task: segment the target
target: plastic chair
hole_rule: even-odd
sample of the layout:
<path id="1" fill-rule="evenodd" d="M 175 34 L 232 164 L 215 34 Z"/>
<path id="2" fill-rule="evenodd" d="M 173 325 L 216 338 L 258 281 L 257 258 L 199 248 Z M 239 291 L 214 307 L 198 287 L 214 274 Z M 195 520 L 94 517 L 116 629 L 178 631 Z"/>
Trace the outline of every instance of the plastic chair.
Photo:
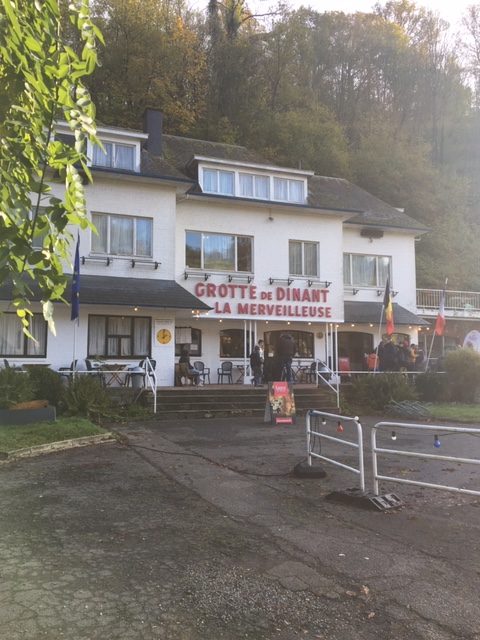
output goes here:
<path id="1" fill-rule="evenodd" d="M 226 377 L 228 382 L 233 385 L 233 373 L 232 375 L 233 367 L 233 363 L 230 361 L 221 362 L 221 366 L 217 370 L 217 383 L 223 384 L 223 378 Z"/>
<path id="2" fill-rule="evenodd" d="M 205 383 L 208 377 L 208 382 L 210 385 L 210 368 L 205 366 L 203 362 L 204 361 L 194 361 L 193 364 L 194 368 L 199 371 L 202 382 Z"/>

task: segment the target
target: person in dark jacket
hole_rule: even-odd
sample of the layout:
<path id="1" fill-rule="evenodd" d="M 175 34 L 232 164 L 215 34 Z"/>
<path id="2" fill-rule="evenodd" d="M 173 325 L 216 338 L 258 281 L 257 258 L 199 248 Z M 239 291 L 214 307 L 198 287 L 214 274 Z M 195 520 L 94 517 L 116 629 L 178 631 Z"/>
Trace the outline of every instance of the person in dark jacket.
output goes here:
<path id="1" fill-rule="evenodd" d="M 277 345 L 277 353 L 278 363 L 282 373 L 281 377 L 291 383 L 293 379 L 292 368 L 292 361 L 296 351 L 296 346 L 292 336 L 288 332 L 280 335 Z"/>
<path id="2" fill-rule="evenodd" d="M 253 377 L 253 382 L 254 386 L 261 386 L 262 382 L 263 374 L 263 359 L 261 356 L 261 350 L 259 345 L 256 345 L 253 351 L 250 356 L 250 363 L 252 371 Z"/>

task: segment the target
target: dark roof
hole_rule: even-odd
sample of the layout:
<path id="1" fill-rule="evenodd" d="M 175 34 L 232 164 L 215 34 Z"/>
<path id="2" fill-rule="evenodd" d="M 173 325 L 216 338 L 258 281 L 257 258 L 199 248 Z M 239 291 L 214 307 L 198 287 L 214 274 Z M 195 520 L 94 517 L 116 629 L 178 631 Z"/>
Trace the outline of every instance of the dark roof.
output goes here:
<path id="1" fill-rule="evenodd" d="M 369 226 L 406 228 L 423 232 L 429 230 L 426 226 L 349 181 L 339 178 L 312 176 L 309 180 L 309 201 L 317 206 L 349 210 L 356 210 L 357 213 L 346 222 Z"/>
<path id="2" fill-rule="evenodd" d="M 414 219 L 361 188 L 344 179 L 319 176 L 308 176 L 308 205 L 313 208 L 345 211 L 354 214 L 347 222 L 360 225 L 413 230 L 422 233 L 428 231 L 427 227 Z M 201 156 L 230 161 L 261 164 L 272 166 L 276 166 L 258 153 L 242 146 L 162 134 L 163 157 L 150 153 L 144 149 L 141 155 L 141 175 L 154 178 L 192 182 L 192 193 L 201 193 L 197 180 L 196 169 L 191 163 L 194 156 Z"/>
<path id="3" fill-rule="evenodd" d="M 429 230 L 425 226 L 399 210 L 350 182 L 344 179 L 318 176 L 309 176 L 308 181 L 309 190 L 308 197 L 308 205 L 315 208 L 340 210 L 355 213 L 347 222 L 357 224 L 409 229 L 423 232 Z M 239 145 L 232 145 L 167 135 L 163 135 L 164 157 L 168 164 L 188 178 L 196 180 L 195 172 L 189 164 L 195 155 L 234 161 L 271 165 L 273 164 L 259 154 Z M 197 186 L 193 191 L 200 191 Z"/>
<path id="4" fill-rule="evenodd" d="M 173 280 L 149 279 L 103 276 L 81 275 L 80 282 L 80 304 L 96 304 L 179 309 L 207 310 L 211 308 L 193 295 Z M 12 294 L 12 285 L 6 284 L 0 287 L 0 299 L 11 300 Z M 65 292 L 65 299 L 70 303 L 70 285 Z M 33 295 L 34 300 L 40 300 L 38 293 L 34 288 Z"/>
<path id="5" fill-rule="evenodd" d="M 379 324 L 382 313 L 382 302 L 348 301 L 344 303 L 344 322 L 366 323 Z M 395 325 L 406 325 L 427 326 L 430 324 L 415 314 L 396 303 L 393 303 L 393 317 Z"/>
<path id="6" fill-rule="evenodd" d="M 163 135 L 162 139 L 164 151 L 164 156 L 166 161 L 181 171 L 186 171 L 187 167 L 194 155 L 233 161 L 250 163 L 269 164 L 267 160 L 259 154 L 250 150 L 243 146 L 200 140 L 169 135 Z"/>

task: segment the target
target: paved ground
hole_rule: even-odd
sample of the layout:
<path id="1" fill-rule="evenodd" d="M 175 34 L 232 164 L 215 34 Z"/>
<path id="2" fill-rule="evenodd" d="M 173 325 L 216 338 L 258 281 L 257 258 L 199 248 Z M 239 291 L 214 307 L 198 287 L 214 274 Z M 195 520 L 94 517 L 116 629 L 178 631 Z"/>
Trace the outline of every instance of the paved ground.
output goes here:
<path id="1" fill-rule="evenodd" d="M 0 554 L 0 638 L 7 640 L 97 640 L 238 640 L 293 640 L 298 638 L 331 640 L 480 639 L 479 579 L 480 565 L 480 501 L 476 498 L 404 486 L 388 486 L 408 502 L 404 509 L 386 514 L 324 500 L 330 491 L 355 485 L 355 476 L 328 466 L 326 480 L 293 478 L 290 471 L 305 454 L 303 426 L 273 427 L 253 418 L 135 424 L 120 429 L 129 444 L 108 444 L 57 453 L 0 466 Z M 451 463 L 418 464 L 408 458 L 384 468 L 403 477 L 433 478 L 480 487 L 477 474 Z M 443 453 L 480 457 L 479 439 L 441 435 Z M 418 436 L 401 434 L 395 444 L 420 443 Z M 426 441 L 426 451 L 433 452 L 433 436 Z M 354 451 L 342 459 L 354 464 Z M 340 453 L 333 444 L 329 452 Z"/>

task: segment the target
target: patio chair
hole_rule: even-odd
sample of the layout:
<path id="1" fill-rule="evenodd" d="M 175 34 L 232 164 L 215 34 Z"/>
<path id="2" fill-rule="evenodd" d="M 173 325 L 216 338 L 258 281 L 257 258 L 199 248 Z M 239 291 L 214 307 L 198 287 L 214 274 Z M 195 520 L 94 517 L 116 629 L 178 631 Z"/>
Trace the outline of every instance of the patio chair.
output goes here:
<path id="1" fill-rule="evenodd" d="M 203 361 L 194 361 L 193 364 L 194 368 L 198 370 L 200 372 L 200 376 L 199 376 L 204 384 L 208 378 L 208 382 L 210 385 L 210 368 L 205 366 Z"/>
<path id="2" fill-rule="evenodd" d="M 233 385 L 233 373 L 232 375 L 233 367 L 233 363 L 230 361 L 221 362 L 221 366 L 217 370 L 217 384 L 223 384 L 223 380 L 226 376 L 228 382 Z"/>

